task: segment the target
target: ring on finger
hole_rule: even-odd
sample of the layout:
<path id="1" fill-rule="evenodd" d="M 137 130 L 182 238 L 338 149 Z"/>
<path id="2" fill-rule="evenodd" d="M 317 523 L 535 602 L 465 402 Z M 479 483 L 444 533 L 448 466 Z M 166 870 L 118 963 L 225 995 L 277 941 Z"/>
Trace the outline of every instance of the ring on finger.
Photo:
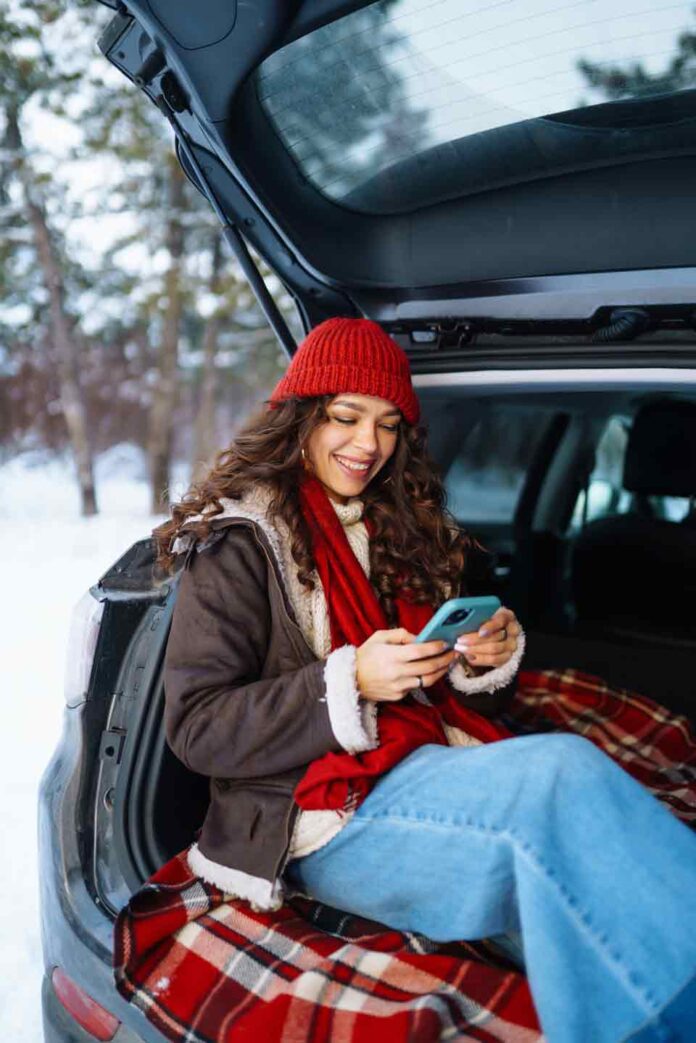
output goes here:
<path id="1" fill-rule="evenodd" d="M 502 636 L 501 639 L 503 642 L 507 641 L 508 635 L 508 633 L 507 628 L 504 627 L 501 632 Z"/>
<path id="2" fill-rule="evenodd" d="M 418 687 L 421 688 L 423 687 L 423 679 L 420 675 L 417 679 L 418 683 Z"/>

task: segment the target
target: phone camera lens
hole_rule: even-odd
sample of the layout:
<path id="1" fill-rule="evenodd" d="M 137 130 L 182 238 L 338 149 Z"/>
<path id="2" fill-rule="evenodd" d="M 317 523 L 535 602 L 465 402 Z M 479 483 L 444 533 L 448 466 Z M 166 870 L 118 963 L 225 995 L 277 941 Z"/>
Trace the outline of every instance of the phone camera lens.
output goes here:
<path id="1" fill-rule="evenodd" d="M 459 609 L 450 614 L 445 622 L 445 625 L 454 625 L 466 619 L 469 614 L 468 610 Z"/>

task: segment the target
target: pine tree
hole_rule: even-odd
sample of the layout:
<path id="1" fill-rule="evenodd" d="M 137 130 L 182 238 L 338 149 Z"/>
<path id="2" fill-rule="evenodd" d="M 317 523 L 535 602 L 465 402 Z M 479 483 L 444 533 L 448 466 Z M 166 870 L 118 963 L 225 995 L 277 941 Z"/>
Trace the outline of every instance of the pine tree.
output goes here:
<path id="1" fill-rule="evenodd" d="M 613 66 L 598 65 L 583 59 L 578 64 L 579 70 L 586 78 L 591 87 L 602 92 L 609 100 L 615 100 L 667 93 L 683 90 L 696 86 L 696 33 L 688 31 L 680 34 L 677 39 L 675 53 L 670 59 L 663 71 L 656 73 L 649 73 L 642 64 L 635 62 L 627 67 L 617 64 Z"/>
<path id="2" fill-rule="evenodd" d="M 15 0 L 0 12 L 0 113 L 3 125 L 1 171 L 2 191 L 5 201 L 4 220 L 16 233 L 19 214 L 30 233 L 30 243 L 46 296 L 42 318 L 48 333 L 57 371 L 61 406 L 76 466 L 83 515 L 95 514 L 97 509 L 92 456 L 80 370 L 80 332 L 69 309 L 65 278 L 66 267 L 60 237 L 52 226 L 40 176 L 34 166 L 31 153 L 25 142 L 23 120 L 26 107 L 38 100 L 50 103 L 51 96 L 68 89 L 75 77 L 61 68 L 45 44 L 45 36 L 61 13 L 61 6 L 44 0 Z"/>
<path id="3" fill-rule="evenodd" d="M 105 261 L 117 269 L 130 250 L 141 252 L 140 276 L 121 284 L 132 324 L 136 320 L 149 362 L 144 377 L 144 405 L 148 413 L 147 449 L 150 470 L 152 511 L 161 512 L 170 493 L 171 466 L 175 450 L 185 450 L 190 440 L 194 467 L 209 462 L 217 449 L 230 438 L 223 420 L 218 424 L 218 408 L 224 396 L 236 403 L 236 416 L 248 409 L 249 389 L 255 387 L 257 375 L 269 376 L 252 349 L 259 340 L 271 353 L 271 381 L 281 374 L 281 353 L 237 265 L 221 245 L 219 224 L 207 201 L 187 181 L 175 155 L 171 133 L 159 110 L 141 93 L 109 76 L 92 84 L 95 98 L 83 118 L 83 155 L 111 156 L 116 176 L 108 192 L 129 218 L 128 228 L 112 246 Z M 180 421 L 194 413 L 193 431 L 181 433 Z M 280 287 L 282 306 L 287 310 L 291 303 Z M 238 350 L 238 339 L 246 341 L 243 350 Z M 228 351 L 232 339 L 236 350 Z"/>

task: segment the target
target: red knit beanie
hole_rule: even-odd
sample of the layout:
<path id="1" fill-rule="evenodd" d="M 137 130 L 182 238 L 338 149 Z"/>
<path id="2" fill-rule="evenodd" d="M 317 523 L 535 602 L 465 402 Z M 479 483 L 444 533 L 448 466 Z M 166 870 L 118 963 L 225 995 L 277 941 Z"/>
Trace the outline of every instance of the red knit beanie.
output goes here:
<path id="1" fill-rule="evenodd" d="M 382 398 L 389 401 L 399 408 L 408 424 L 416 424 L 420 414 L 419 404 L 412 385 L 408 359 L 401 347 L 374 322 L 366 319 L 330 318 L 311 330 L 294 355 L 286 372 L 273 391 L 268 403 L 271 409 L 292 396 L 308 397 L 349 392 Z"/>

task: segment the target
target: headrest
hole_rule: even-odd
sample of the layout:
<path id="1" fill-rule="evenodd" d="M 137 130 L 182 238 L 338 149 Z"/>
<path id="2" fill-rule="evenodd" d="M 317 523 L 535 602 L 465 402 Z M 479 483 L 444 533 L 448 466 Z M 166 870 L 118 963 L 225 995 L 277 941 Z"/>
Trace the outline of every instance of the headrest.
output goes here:
<path id="1" fill-rule="evenodd" d="M 661 400 L 645 404 L 635 416 L 629 437 L 624 464 L 623 486 L 629 491 L 643 494 L 682 497 L 696 496 L 696 403 L 676 400 Z"/>

